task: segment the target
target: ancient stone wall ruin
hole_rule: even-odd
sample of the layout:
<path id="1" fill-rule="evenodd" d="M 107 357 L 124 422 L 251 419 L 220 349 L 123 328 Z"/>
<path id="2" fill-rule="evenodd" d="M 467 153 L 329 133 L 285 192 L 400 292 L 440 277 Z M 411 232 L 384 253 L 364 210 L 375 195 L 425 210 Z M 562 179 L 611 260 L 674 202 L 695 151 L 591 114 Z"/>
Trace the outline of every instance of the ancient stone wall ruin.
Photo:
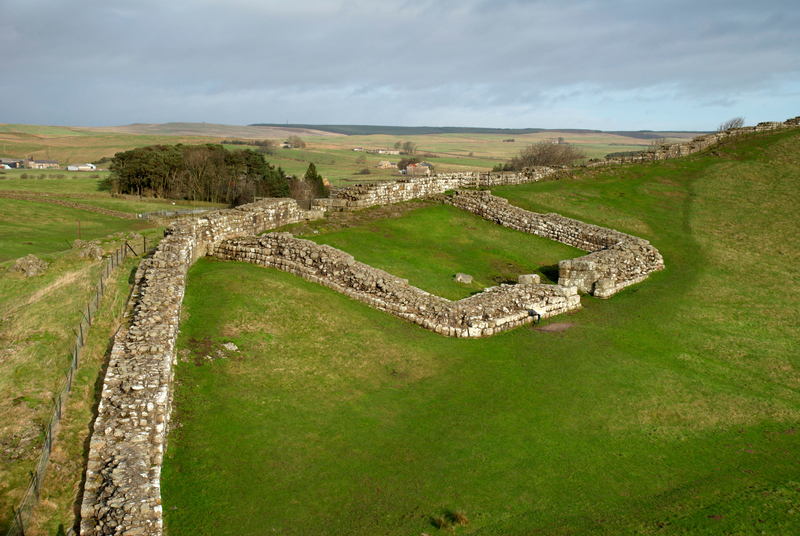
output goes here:
<path id="1" fill-rule="evenodd" d="M 244 261 L 289 272 L 310 281 L 324 285 L 372 307 L 399 317 L 446 336 L 455 337 L 484 337 L 530 322 L 534 311 L 546 318 L 581 308 L 577 288 L 554 285 L 529 284 L 503 285 L 486 289 L 482 292 L 455 302 L 428 293 L 409 284 L 406 280 L 356 261 L 348 254 L 332 247 L 297 238 L 288 233 L 271 233 L 261 237 L 240 238 L 223 241 L 210 253 L 217 258 Z"/>
<path id="2" fill-rule="evenodd" d="M 487 194 L 458 192 L 451 203 L 511 227 L 568 243 L 592 253 L 559 264 L 559 286 L 534 284 L 500 285 L 455 303 L 429 294 L 396 277 L 357 262 L 344 252 L 282 234 L 251 237 L 281 225 L 319 217 L 327 210 L 349 210 L 441 194 L 451 189 L 531 182 L 555 174 L 557 170 L 542 168 L 523 174 L 455 174 L 358 186 L 335 193 L 332 198 L 315 203 L 315 211 L 302 211 L 293 200 L 271 200 L 172 223 L 152 257 L 142 261 L 136 273 L 132 300 L 134 307 L 130 324 L 115 336 L 90 445 L 81 515 L 81 535 L 117 534 L 133 536 L 162 534 L 160 477 L 169 420 L 175 347 L 187 272 L 198 257 L 210 253 L 282 269 L 327 286 L 370 305 L 447 336 L 466 337 L 486 336 L 531 321 L 530 310 L 537 310 L 549 317 L 581 306 L 576 287 L 603 298 L 663 267 L 660 255 L 647 241 L 552 214 L 533 216 Z M 656 154 L 656 159 L 689 154 L 709 147 L 721 139 L 715 134 Z M 800 127 L 800 119 L 757 126 L 753 131 Z M 746 128 L 723 136 L 747 134 Z"/>
<path id="3" fill-rule="evenodd" d="M 577 282 L 578 264 L 560 285 L 521 284 L 496 286 L 456 302 L 428 294 L 397 277 L 358 262 L 344 252 L 282 233 L 252 236 L 280 226 L 322 216 L 322 210 L 302 211 L 293 200 L 271 200 L 172 223 L 152 257 L 142 261 L 135 276 L 131 324 L 115 337 L 91 441 L 81 513 L 81 535 L 85 536 L 103 534 L 162 535 L 160 476 L 167 435 L 176 341 L 187 272 L 196 259 L 207 254 L 278 268 L 329 287 L 362 302 L 448 337 L 483 337 L 533 321 L 534 312 L 545 318 L 580 308 Z M 548 214 L 549 237 L 567 242 L 601 254 L 634 237 Z M 488 192 L 458 192 L 452 203 L 477 213 L 493 214 L 492 219 L 505 224 L 525 216 Z M 612 267 L 603 259 L 591 261 L 591 274 L 600 273 L 598 265 Z M 531 224 L 520 221 L 515 228 L 531 232 Z M 599 285 L 594 284 L 593 290 L 597 296 Z"/>
<path id="4" fill-rule="evenodd" d="M 459 188 L 473 188 L 523 184 L 538 181 L 550 175 L 557 174 L 559 170 L 546 167 L 530 168 L 523 173 L 482 174 L 478 173 L 453 173 L 439 174 L 428 177 L 406 178 L 397 180 L 355 185 L 347 188 L 334 190 L 328 198 L 314 199 L 312 207 L 332 211 L 357 210 L 374 206 L 385 205 L 428 197 Z"/>
<path id="5" fill-rule="evenodd" d="M 81 512 L 81 536 L 102 534 L 153 535 L 162 533 L 160 475 L 171 403 L 171 388 L 178 326 L 188 270 L 195 260 L 223 240 L 233 236 L 257 234 L 282 225 L 319 217 L 322 213 L 299 210 L 294 200 L 270 200 L 230 210 L 209 213 L 202 218 L 177 222 L 168 228 L 163 239 L 152 257 L 141 262 L 135 276 L 133 299 L 135 305 L 129 327 L 119 331 L 114 340 L 91 440 Z"/>
<path id="6" fill-rule="evenodd" d="M 613 230 L 571 219 L 554 213 L 542 214 L 531 212 L 509 204 L 507 200 L 493 196 L 490 191 L 456 190 L 455 195 L 444 198 L 447 203 L 513 229 L 558 241 L 592 253 L 588 255 L 559 263 L 559 285 L 566 287 L 576 286 L 580 291 L 602 298 L 607 298 L 629 285 L 642 281 L 652 272 L 664 269 L 663 259 L 657 250 L 646 240 Z"/>
<path id="7" fill-rule="evenodd" d="M 312 201 L 312 207 L 328 211 L 344 211 L 361 209 L 373 206 L 390 204 L 428 197 L 459 188 L 490 188 L 495 186 L 524 184 L 538 181 L 547 178 L 555 178 L 571 170 L 567 167 L 537 167 L 528 169 L 521 173 L 459 173 L 437 174 L 429 177 L 407 178 L 372 183 L 358 184 L 345 188 L 333 190 L 328 198 L 316 199 Z M 689 142 L 664 145 L 649 152 L 643 152 L 638 155 L 589 161 L 585 166 L 591 167 L 662 160 L 686 156 L 705 150 L 727 139 L 780 129 L 800 128 L 800 116 L 783 122 L 765 122 L 753 127 L 745 127 L 696 137 Z"/>

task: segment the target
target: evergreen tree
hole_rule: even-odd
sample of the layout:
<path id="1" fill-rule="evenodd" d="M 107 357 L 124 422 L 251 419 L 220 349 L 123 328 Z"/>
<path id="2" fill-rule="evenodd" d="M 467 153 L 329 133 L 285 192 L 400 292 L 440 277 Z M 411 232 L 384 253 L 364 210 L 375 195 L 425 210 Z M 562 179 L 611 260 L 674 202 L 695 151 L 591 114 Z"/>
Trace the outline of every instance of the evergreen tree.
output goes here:
<path id="1" fill-rule="evenodd" d="M 319 175 L 313 162 L 309 164 L 309 167 L 304 176 L 306 183 L 311 187 L 315 197 L 324 197 L 325 193 L 325 188 L 323 178 Z"/>

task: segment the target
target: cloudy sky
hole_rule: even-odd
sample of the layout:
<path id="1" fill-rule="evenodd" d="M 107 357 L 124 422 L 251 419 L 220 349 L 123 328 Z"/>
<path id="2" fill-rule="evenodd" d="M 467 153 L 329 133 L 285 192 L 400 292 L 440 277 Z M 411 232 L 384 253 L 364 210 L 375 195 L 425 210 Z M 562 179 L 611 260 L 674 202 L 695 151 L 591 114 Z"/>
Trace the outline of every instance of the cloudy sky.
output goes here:
<path id="1" fill-rule="evenodd" d="M 599 1 L 443 0 L 0 0 L 0 123 L 95 126 L 182 121 L 242 125 L 262 122 L 279 123 L 552 128 L 714 130 L 722 120 L 744 115 L 747 124 L 800 116 L 800 4 L 797 0 L 605 0 Z"/>

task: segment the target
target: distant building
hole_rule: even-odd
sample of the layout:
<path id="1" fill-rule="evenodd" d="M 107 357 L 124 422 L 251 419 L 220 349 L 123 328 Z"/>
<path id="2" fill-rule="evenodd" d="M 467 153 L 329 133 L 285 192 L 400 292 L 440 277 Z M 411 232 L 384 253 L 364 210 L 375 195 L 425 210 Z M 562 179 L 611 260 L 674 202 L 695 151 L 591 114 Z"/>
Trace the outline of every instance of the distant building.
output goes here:
<path id="1" fill-rule="evenodd" d="M 431 171 L 430 167 L 420 164 L 409 164 L 404 171 L 406 175 L 418 176 L 425 175 L 430 175 Z"/>
<path id="2" fill-rule="evenodd" d="M 395 169 L 397 168 L 397 164 L 389 161 L 381 161 L 375 166 L 381 169 Z"/>
<path id="3" fill-rule="evenodd" d="M 29 159 L 26 163 L 25 167 L 29 169 L 60 169 L 60 166 L 57 161 L 51 160 L 39 160 Z"/>
<path id="4" fill-rule="evenodd" d="M 90 163 L 86 163 L 84 164 L 78 164 L 68 165 L 67 168 L 68 171 L 92 171 L 96 170 L 96 166 Z"/>
<path id="5" fill-rule="evenodd" d="M 25 168 L 25 160 L 21 159 L 11 158 L 0 158 L 0 165 L 4 166 L 4 170 L 5 169 Z"/>

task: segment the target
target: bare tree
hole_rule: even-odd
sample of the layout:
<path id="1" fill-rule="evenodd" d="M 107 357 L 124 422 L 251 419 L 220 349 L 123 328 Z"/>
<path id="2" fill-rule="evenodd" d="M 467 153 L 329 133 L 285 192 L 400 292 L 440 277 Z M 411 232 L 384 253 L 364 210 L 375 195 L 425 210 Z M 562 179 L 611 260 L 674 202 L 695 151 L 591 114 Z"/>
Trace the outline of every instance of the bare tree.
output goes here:
<path id="1" fill-rule="evenodd" d="M 414 155 L 417 151 L 417 145 L 411 141 L 407 141 L 402 144 L 402 150 L 404 154 L 410 156 Z"/>
<path id="2" fill-rule="evenodd" d="M 736 128 L 740 128 L 744 126 L 744 117 L 738 116 L 740 117 L 735 117 L 726 121 L 721 123 L 718 127 L 718 132 L 723 132 L 732 129 Z"/>
<path id="3" fill-rule="evenodd" d="M 586 159 L 586 154 L 580 149 L 574 147 L 568 144 L 556 144 L 545 142 L 540 142 L 535 144 L 530 144 L 523 148 L 518 155 L 512 158 L 508 163 L 510 167 L 517 171 L 521 171 L 526 168 L 537 166 L 564 166 L 572 164 L 577 160 Z"/>

